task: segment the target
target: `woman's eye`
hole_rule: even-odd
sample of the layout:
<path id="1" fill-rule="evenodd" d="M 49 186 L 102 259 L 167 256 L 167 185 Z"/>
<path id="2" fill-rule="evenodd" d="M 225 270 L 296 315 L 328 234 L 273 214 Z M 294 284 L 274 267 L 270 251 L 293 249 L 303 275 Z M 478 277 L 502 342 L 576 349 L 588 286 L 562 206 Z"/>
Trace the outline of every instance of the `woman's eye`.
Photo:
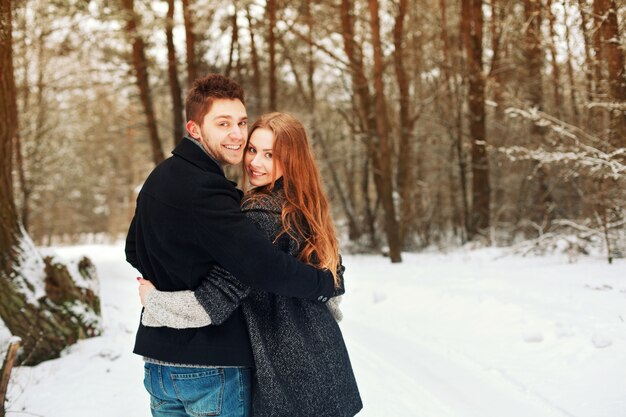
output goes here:
<path id="1" fill-rule="evenodd" d="M 253 148 L 248 148 L 248 153 L 252 153 L 250 154 L 256 153 L 256 150 Z"/>
<path id="2" fill-rule="evenodd" d="M 272 157 L 272 153 L 266 153 L 265 156 L 266 158 L 271 159 Z"/>

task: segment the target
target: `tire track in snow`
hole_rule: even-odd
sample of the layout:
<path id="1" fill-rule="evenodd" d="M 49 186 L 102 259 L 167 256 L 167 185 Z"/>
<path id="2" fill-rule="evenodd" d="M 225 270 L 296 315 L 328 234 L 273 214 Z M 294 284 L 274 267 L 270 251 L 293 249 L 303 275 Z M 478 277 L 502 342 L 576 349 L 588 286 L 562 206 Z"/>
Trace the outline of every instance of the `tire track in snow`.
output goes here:
<path id="1" fill-rule="evenodd" d="M 551 403 L 545 398 L 512 379 L 498 370 L 488 369 L 464 355 L 449 349 L 442 353 L 440 347 L 419 344 L 381 328 L 350 320 L 343 320 L 341 327 L 349 348 L 365 406 L 363 416 L 384 417 L 391 416 L 424 417 L 576 417 L 567 411 Z M 366 385 L 380 382 L 388 384 L 386 398 L 368 398 L 367 394 L 370 390 Z M 381 388 L 372 388 L 371 393 L 379 393 Z M 380 404 L 394 404 L 386 408 Z M 369 412 L 370 404 L 377 404 Z"/>

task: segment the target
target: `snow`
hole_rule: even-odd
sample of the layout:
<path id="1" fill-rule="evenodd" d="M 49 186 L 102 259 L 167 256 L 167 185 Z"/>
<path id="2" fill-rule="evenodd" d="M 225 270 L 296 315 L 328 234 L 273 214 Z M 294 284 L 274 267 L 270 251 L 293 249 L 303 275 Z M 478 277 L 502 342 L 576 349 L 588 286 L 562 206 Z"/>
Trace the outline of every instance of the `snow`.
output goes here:
<path id="1" fill-rule="evenodd" d="M 21 239 L 18 246 L 18 254 L 19 272 L 15 279 L 17 283 L 17 288 L 22 291 L 26 296 L 27 302 L 34 305 L 39 305 L 39 299 L 45 295 L 45 281 L 44 262 L 42 256 L 37 250 L 34 243 L 26 232 L 22 228 Z"/>
<path id="2" fill-rule="evenodd" d="M 618 260 L 609 266 L 603 258 L 582 258 L 573 265 L 566 256 L 526 257 L 506 255 L 504 250 L 491 248 L 447 253 L 403 254 L 404 263 L 391 265 L 386 257 L 345 255 L 347 293 L 341 305 L 344 315 L 342 327 L 365 407 L 358 417 L 626 417 L 626 261 Z M 131 352 L 140 309 L 134 270 L 124 262 L 122 245 L 56 248 L 59 259 L 74 259 L 86 253 L 95 263 L 100 279 L 104 332 L 102 336 L 82 341 L 68 349 L 62 358 L 31 367 L 16 368 L 9 393 L 8 416 L 26 413 L 48 417 L 150 416 L 148 398 L 142 385 L 142 360 Z"/>

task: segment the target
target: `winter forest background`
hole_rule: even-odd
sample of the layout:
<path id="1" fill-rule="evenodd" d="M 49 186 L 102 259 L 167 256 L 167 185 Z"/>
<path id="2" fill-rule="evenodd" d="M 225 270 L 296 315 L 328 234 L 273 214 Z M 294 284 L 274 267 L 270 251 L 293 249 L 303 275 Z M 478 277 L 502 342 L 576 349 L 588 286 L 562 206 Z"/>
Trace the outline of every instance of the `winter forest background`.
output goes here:
<path id="1" fill-rule="evenodd" d="M 309 1 L 45 1 L 13 1 L 14 68 L 19 126 L 14 141 L 14 193 L 21 222 L 36 243 L 75 242 L 97 232 L 113 238 L 124 235 L 134 206 L 135 191 L 152 167 L 168 154 L 183 133 L 182 102 L 189 80 L 211 71 L 231 75 L 245 86 L 250 117 L 274 110 L 288 110 L 306 122 L 344 242 L 359 250 L 375 250 L 388 245 L 393 260 L 400 260 L 399 250 L 418 250 L 433 244 L 442 247 L 474 241 L 507 246 L 531 238 L 544 248 L 558 235 L 568 235 L 574 250 L 582 250 L 590 242 L 611 246 L 611 254 L 624 252 L 624 167 L 626 132 L 623 36 L 626 7 L 614 0 L 368 1 L 313 2 Z"/>
<path id="2" fill-rule="evenodd" d="M 88 258 L 67 266 L 53 257 L 42 257 L 39 247 L 85 243 L 113 243 L 124 237 L 133 212 L 137 189 L 155 164 L 167 157 L 184 132 L 183 100 L 190 81 L 211 71 L 230 75 L 245 87 L 250 118 L 275 110 L 291 112 L 306 124 L 346 253 L 385 253 L 393 264 L 402 262 L 403 253 L 462 248 L 506 247 L 519 255 L 565 253 L 571 260 L 594 252 L 610 263 L 626 256 L 626 85 L 625 58 L 626 5 L 620 0 L 336 0 L 328 2 L 269 0 L 265 1 L 147 0 L 2 0 L 0 12 L 0 246 L 3 252 L 0 261 L 0 316 L 13 334 L 22 336 L 23 351 L 20 361 L 26 364 L 57 356 L 66 344 L 99 333 L 100 302 L 91 280 L 96 276 Z M 238 179 L 238 168 L 231 168 L 228 176 Z M 40 323 L 40 333 L 33 335 L 33 322 Z"/>

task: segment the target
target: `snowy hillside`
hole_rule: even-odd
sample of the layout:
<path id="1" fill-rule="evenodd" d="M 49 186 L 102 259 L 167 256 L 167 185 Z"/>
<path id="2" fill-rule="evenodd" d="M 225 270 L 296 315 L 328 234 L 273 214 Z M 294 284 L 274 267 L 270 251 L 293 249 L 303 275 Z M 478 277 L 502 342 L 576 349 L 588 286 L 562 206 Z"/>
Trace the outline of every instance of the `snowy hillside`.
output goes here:
<path id="1" fill-rule="evenodd" d="M 503 257 L 501 250 L 489 249 L 469 252 L 459 251 L 448 254 L 404 254 L 405 263 L 391 266 L 385 258 L 369 256 L 345 256 L 347 294 L 343 301 L 344 320 L 341 324 L 365 405 L 359 417 L 626 417 L 626 263 L 622 260 L 611 266 L 599 259 L 583 259 L 574 265 L 559 257 L 535 258 Z M 150 417 L 147 395 L 142 385 L 142 360 L 131 352 L 140 309 L 133 269 L 124 262 L 122 245 L 58 248 L 60 258 L 74 258 L 84 253 L 91 257 L 98 269 L 101 285 L 105 333 L 101 337 L 81 342 L 69 349 L 62 358 L 31 368 L 17 368 L 9 395 L 9 416 L 82 417 Z"/>

